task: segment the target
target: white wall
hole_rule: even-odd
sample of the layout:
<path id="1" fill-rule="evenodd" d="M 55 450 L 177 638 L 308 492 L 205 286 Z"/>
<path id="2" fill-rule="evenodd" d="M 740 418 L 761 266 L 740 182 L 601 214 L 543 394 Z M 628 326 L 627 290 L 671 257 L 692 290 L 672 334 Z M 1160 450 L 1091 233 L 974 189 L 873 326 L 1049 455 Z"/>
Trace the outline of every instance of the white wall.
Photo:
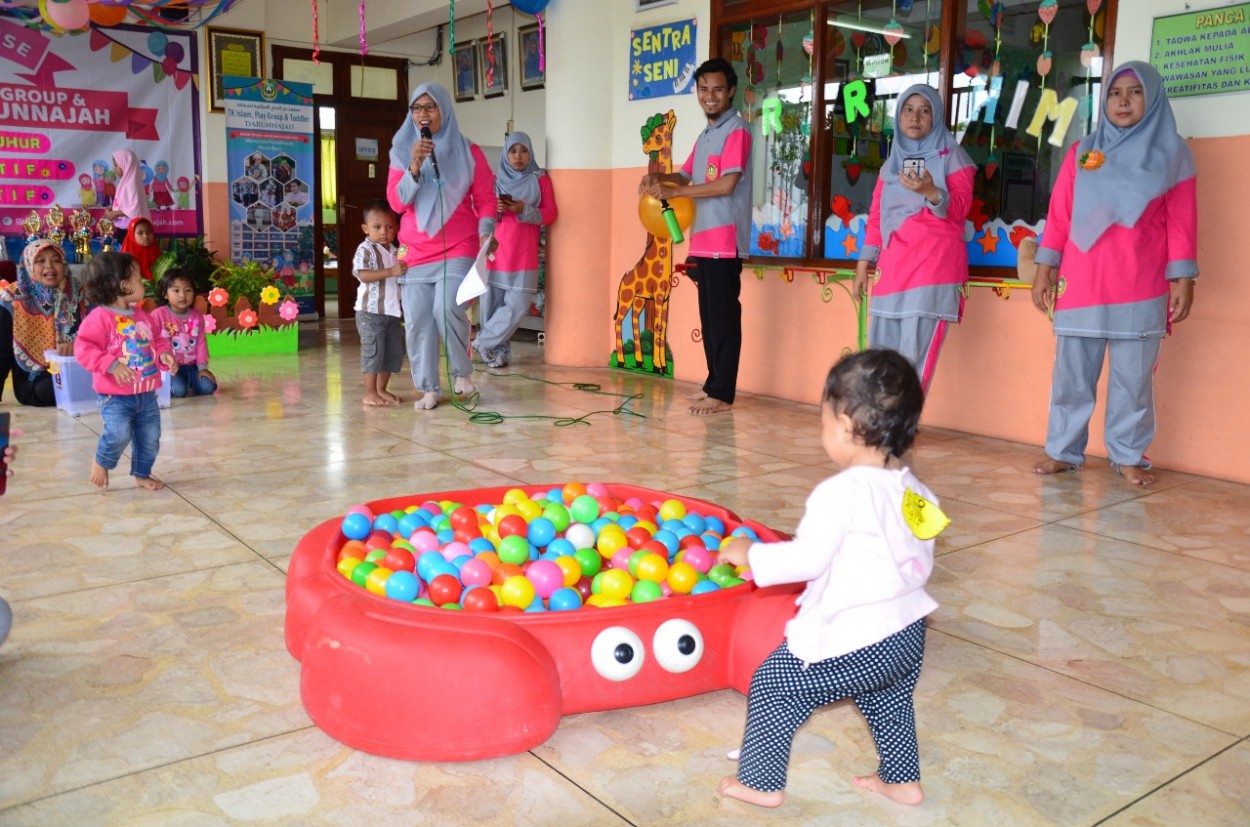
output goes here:
<path id="1" fill-rule="evenodd" d="M 1117 19 L 1114 57 L 1117 63 L 1133 60 L 1150 61 L 1151 37 L 1154 18 L 1215 9 L 1241 4 L 1245 0 L 1204 0 L 1200 2 L 1186 2 L 1182 0 L 1121 0 Z M 1225 137 L 1250 134 L 1250 91 L 1178 98 L 1171 101 L 1180 133 L 1190 138 Z"/>

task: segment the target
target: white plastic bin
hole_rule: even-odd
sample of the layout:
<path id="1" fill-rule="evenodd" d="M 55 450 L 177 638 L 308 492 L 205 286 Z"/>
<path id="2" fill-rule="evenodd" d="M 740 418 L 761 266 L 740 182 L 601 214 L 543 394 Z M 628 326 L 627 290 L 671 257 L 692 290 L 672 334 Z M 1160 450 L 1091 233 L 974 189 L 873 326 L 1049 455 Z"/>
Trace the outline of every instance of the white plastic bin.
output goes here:
<path id="1" fill-rule="evenodd" d="M 73 416 L 77 416 L 97 410 L 97 395 L 92 386 L 92 375 L 79 365 L 73 355 L 63 356 L 50 349 L 44 353 L 49 365 L 49 370 L 53 377 L 56 404 L 59 409 Z M 160 408 L 169 408 L 171 403 L 169 372 L 161 370 L 162 383 L 156 394 Z"/>

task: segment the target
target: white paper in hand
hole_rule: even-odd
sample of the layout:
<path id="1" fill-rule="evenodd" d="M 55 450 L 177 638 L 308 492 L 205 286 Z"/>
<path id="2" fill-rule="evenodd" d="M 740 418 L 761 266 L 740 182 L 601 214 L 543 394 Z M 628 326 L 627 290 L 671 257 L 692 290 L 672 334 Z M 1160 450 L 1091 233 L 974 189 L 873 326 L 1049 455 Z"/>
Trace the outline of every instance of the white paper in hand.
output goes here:
<path id="1" fill-rule="evenodd" d="M 456 298 L 456 304 L 464 304 L 485 293 L 486 289 L 485 275 L 487 271 L 487 255 L 493 239 L 492 234 L 482 246 L 472 266 L 458 287 Z"/>

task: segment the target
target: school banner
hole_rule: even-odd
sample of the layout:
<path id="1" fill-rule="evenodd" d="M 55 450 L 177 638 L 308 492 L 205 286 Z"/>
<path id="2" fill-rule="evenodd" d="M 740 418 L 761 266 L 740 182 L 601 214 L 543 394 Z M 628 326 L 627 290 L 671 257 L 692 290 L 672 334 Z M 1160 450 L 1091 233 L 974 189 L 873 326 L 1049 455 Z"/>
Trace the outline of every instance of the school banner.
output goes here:
<path id="1" fill-rule="evenodd" d="M 140 160 L 157 236 L 201 235 L 197 33 L 170 31 L 123 25 L 70 35 L 26 28 L 11 18 L 0 17 L 0 235 L 22 234 L 22 222 L 35 208 L 42 218 L 55 203 L 67 214 L 82 205 L 97 222 L 112 203 L 117 175 L 111 158 L 114 149 L 133 149 Z"/>
<path id="2" fill-rule="evenodd" d="M 630 31 L 629 100 L 649 99 L 684 94 L 693 89 L 693 73 L 697 67 L 696 42 L 697 20 L 690 19 Z"/>
<path id="3" fill-rule="evenodd" d="M 230 186 L 230 260 L 236 264 L 252 261 L 275 270 L 282 288 L 295 297 L 302 313 L 315 313 L 314 266 L 314 213 L 316 193 L 313 141 L 314 110 L 311 84 L 225 75 L 223 79 L 227 136 L 227 169 Z"/>

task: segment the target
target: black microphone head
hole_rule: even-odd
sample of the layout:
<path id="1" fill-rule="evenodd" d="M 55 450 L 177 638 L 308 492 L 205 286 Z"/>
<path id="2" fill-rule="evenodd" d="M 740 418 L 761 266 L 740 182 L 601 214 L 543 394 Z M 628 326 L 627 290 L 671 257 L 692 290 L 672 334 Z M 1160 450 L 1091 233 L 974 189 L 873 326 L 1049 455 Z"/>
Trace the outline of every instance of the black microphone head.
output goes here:
<path id="1" fill-rule="evenodd" d="M 429 127 L 428 126 L 424 126 L 420 128 L 420 136 L 424 139 L 432 139 L 433 135 Z"/>

